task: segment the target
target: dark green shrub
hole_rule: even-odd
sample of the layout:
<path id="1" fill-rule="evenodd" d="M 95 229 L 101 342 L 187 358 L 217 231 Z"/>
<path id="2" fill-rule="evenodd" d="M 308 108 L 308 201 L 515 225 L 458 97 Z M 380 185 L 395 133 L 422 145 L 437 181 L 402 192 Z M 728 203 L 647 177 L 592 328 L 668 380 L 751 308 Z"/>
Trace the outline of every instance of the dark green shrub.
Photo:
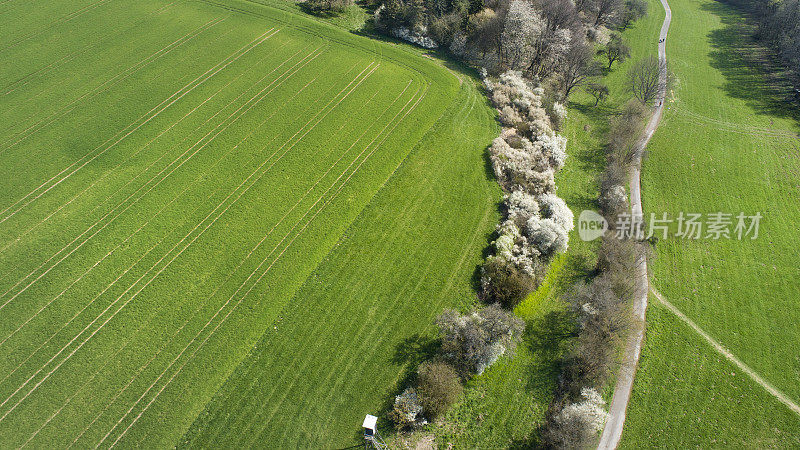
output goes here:
<path id="1" fill-rule="evenodd" d="M 535 287 L 534 280 L 527 275 L 521 272 L 511 264 L 499 258 L 488 258 L 483 266 L 482 273 L 482 287 L 484 299 L 487 303 L 499 303 L 504 307 L 508 309 L 512 309 L 524 299 Z"/>
<path id="2" fill-rule="evenodd" d="M 429 419 L 434 419 L 447 411 L 459 396 L 463 389 L 458 376 L 454 368 L 446 362 L 436 361 L 434 362 L 427 362 L 421 365 L 418 370 L 418 390 L 421 394 L 424 413 Z"/>

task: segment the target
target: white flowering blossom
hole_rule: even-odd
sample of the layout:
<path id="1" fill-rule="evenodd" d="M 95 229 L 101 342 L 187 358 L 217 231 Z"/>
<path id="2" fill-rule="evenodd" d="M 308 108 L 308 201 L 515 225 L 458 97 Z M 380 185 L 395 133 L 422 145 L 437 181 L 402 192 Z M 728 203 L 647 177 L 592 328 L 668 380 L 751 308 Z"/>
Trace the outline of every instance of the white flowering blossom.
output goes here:
<path id="1" fill-rule="evenodd" d="M 439 47 L 438 43 L 431 38 L 425 35 L 426 30 L 417 31 L 413 31 L 405 27 L 399 27 L 391 31 L 393 36 L 428 49 L 434 49 Z"/>
<path id="2" fill-rule="evenodd" d="M 509 63 L 513 69 L 526 65 L 530 59 L 533 50 L 532 45 L 535 41 L 536 37 L 540 35 L 545 27 L 543 19 L 531 3 L 523 0 L 511 0 L 503 29 L 502 40 L 506 44 L 502 46 L 503 59 Z"/>
<path id="3" fill-rule="evenodd" d="M 563 436 L 565 448 L 575 448 L 588 437 L 595 436 L 602 431 L 609 414 L 605 410 L 605 403 L 600 394 L 594 388 L 582 388 L 581 393 L 584 400 L 578 403 L 573 403 L 566 406 L 554 417 L 555 421 L 559 428 L 564 430 Z"/>
<path id="4" fill-rule="evenodd" d="M 401 395 L 396 395 L 394 405 L 393 414 L 396 421 L 401 424 L 406 425 L 414 424 L 419 419 L 423 409 L 420 398 L 415 388 L 406 388 Z"/>
<path id="5" fill-rule="evenodd" d="M 506 347 L 499 342 L 496 342 L 489 346 L 482 359 L 478 360 L 476 363 L 476 373 L 480 375 L 489 367 L 495 363 L 506 351 Z"/>
<path id="6" fill-rule="evenodd" d="M 542 254 L 548 256 L 566 251 L 568 247 L 568 233 L 565 228 L 549 218 L 541 219 L 537 217 L 533 217 L 526 223 L 526 235 L 531 244 Z"/>
<path id="7" fill-rule="evenodd" d="M 555 124 L 556 128 L 561 129 L 566 121 L 567 115 L 567 110 L 566 106 L 559 102 L 554 102 L 552 108 L 552 112 L 551 121 Z"/>
<path id="8" fill-rule="evenodd" d="M 513 148 L 503 137 L 499 137 L 494 140 L 490 150 L 490 155 L 495 173 L 501 184 L 509 190 L 514 190 L 518 187 L 522 187 L 528 190 L 531 194 L 536 195 L 554 191 L 555 187 L 553 170 L 548 165 L 546 160 L 542 158 L 540 146 L 533 145 L 526 139 L 522 140 L 522 148 Z"/>
<path id="9" fill-rule="evenodd" d="M 539 215 L 539 206 L 536 198 L 522 190 L 514 190 L 512 193 L 505 196 L 504 200 L 509 220 L 524 224 L 531 217 Z"/>
<path id="10" fill-rule="evenodd" d="M 495 255 L 488 258 L 499 258 L 510 264 L 530 276 L 534 276 L 534 265 L 535 261 L 540 255 L 537 249 L 531 247 L 526 237 L 522 236 L 518 227 L 513 220 L 507 220 L 498 226 L 498 238 L 493 242 Z"/>
<path id="11" fill-rule="evenodd" d="M 581 304 L 581 308 L 582 312 L 586 314 L 586 315 L 593 316 L 597 315 L 599 311 L 592 304 L 587 302 L 582 305 Z"/>
<path id="12" fill-rule="evenodd" d="M 505 127 L 502 134 L 492 142 L 489 152 L 495 175 L 506 192 L 510 192 L 504 199 L 507 214 L 505 222 L 498 227 L 498 237 L 494 243 L 494 256 L 529 276 L 534 277 L 541 257 L 547 257 L 567 249 L 568 234 L 573 228 L 574 216 L 563 200 L 555 196 L 555 184 L 554 173 L 563 167 L 566 159 L 566 139 L 555 132 L 543 104 L 544 89 L 525 79 L 520 71 L 507 71 L 499 76 L 495 83 L 485 78 L 485 83 L 491 92 L 491 100 L 499 112 L 499 120 Z M 516 15 L 525 15 L 530 5 L 514 0 L 511 7 Z M 554 109 L 559 115 L 558 120 L 565 119 L 566 109 L 560 104 L 554 104 Z"/>
<path id="13" fill-rule="evenodd" d="M 546 160 L 550 167 L 555 171 L 560 170 L 564 165 L 567 157 L 566 150 L 566 144 L 567 140 L 563 136 L 555 134 L 541 134 L 536 142 L 540 148 L 540 152 Z"/>
<path id="14" fill-rule="evenodd" d="M 542 216 L 545 218 L 551 219 L 567 231 L 571 231 L 574 227 L 574 215 L 564 200 L 554 194 L 550 193 L 541 195 L 537 198 Z"/>
<path id="15" fill-rule="evenodd" d="M 614 185 L 604 193 L 600 200 L 603 205 L 610 211 L 617 211 L 627 206 L 627 196 L 624 185 Z"/>

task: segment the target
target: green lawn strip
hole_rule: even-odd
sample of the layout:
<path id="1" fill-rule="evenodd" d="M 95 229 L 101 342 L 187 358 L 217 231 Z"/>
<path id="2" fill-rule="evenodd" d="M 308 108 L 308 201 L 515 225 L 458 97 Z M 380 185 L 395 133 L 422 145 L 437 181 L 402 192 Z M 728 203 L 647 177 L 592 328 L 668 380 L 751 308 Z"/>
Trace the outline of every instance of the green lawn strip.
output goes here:
<path id="1" fill-rule="evenodd" d="M 688 242 L 673 238 L 661 241 L 651 267 L 653 282 L 665 297 L 758 374 L 794 400 L 800 399 L 797 300 L 800 294 L 796 279 L 800 262 L 797 252 L 786 251 L 800 238 L 795 223 L 800 214 L 795 198 L 798 180 L 797 139 L 790 136 L 797 132 L 796 109 L 781 101 L 781 86 L 775 73 L 765 74 L 756 60 L 763 52 L 754 44 L 740 14 L 719 2 L 672 0 L 673 20 L 667 52 L 678 81 L 674 95 L 670 95 L 662 124 L 650 144 L 643 172 L 644 213 L 668 214 L 674 220 L 679 212 L 708 214 L 713 212 L 762 214 L 758 240 L 723 239 Z M 799 434 L 800 418 L 782 414 L 759 416 L 769 398 L 767 392 L 752 392 L 759 400 L 750 406 L 734 400 L 738 395 L 733 386 L 721 382 L 734 373 L 737 380 L 747 377 L 729 363 L 706 374 L 706 367 L 685 360 L 687 341 L 703 348 L 702 359 L 722 359 L 679 323 L 681 340 L 649 331 L 663 329 L 674 320 L 665 313 L 648 314 L 648 334 L 629 417 L 642 417 L 627 424 L 623 439 L 635 446 L 659 428 L 661 442 L 679 442 L 690 436 L 699 445 L 783 446 L 786 436 Z M 695 394 L 669 398 L 665 393 L 674 377 L 686 384 L 680 388 Z M 735 384 L 756 391 L 762 390 L 746 379 Z M 685 415 L 686 419 L 674 420 L 677 414 Z"/>

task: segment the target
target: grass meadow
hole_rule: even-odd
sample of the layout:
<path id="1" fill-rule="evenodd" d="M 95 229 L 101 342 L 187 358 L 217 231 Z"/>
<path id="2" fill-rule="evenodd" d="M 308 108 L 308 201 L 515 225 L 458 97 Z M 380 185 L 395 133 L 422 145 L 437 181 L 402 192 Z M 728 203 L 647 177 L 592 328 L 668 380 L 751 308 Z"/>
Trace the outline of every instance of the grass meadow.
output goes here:
<path id="1" fill-rule="evenodd" d="M 226 419 L 238 415 L 237 427 L 210 428 L 191 443 L 271 438 L 283 443 L 352 443 L 365 413 L 375 410 L 393 388 L 399 362 L 389 366 L 399 339 L 424 330 L 441 307 L 468 301 L 471 275 L 497 216 L 494 201 L 500 192 L 487 176 L 482 152 L 497 132 L 494 117 L 469 76 L 401 47 L 360 37 L 287 10 L 237 0 L 190 2 L 52 1 L 31 11 L 22 1 L 3 2 L 0 10 L 5 26 L 0 44 L 4 64 L 0 69 L 0 157 L 4 175 L 0 179 L 0 442 L 7 446 L 174 446 L 213 398 L 200 420 L 221 423 L 212 413 L 229 386 L 256 384 L 247 369 L 270 357 L 269 371 L 257 374 L 278 390 L 222 412 Z"/>
<path id="2" fill-rule="evenodd" d="M 674 239 L 660 240 L 651 266 L 653 285 L 673 304 L 758 374 L 797 403 L 800 399 L 800 336 L 798 304 L 800 297 L 800 256 L 795 247 L 800 239 L 798 193 L 800 180 L 798 104 L 791 99 L 781 72 L 769 55 L 751 41 L 751 31 L 742 13 L 718 1 L 671 0 L 673 19 L 666 52 L 678 82 L 669 97 L 663 121 L 650 144 L 643 171 L 643 199 L 645 214 L 667 212 L 673 219 L 679 212 L 763 214 L 757 239 L 686 240 Z M 646 338 L 623 436 L 623 445 L 632 449 L 647 446 L 751 447 L 792 447 L 800 445 L 800 418 L 717 353 L 692 330 L 651 297 Z"/>

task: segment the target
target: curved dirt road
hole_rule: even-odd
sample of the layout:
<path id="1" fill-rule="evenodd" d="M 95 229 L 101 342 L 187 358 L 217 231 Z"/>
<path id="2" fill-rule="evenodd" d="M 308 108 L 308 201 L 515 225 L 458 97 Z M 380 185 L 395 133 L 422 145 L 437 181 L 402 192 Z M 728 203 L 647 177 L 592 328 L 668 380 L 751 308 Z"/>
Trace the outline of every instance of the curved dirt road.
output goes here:
<path id="1" fill-rule="evenodd" d="M 609 415 L 598 445 L 598 449 L 614 449 L 618 446 L 622 433 L 628 404 L 644 337 L 644 327 L 645 313 L 647 306 L 649 285 L 647 276 L 646 255 L 642 251 L 637 257 L 634 292 L 634 313 L 641 322 L 641 326 L 631 334 L 626 345 L 624 359 L 621 366 L 610 406 Z M 640 187 L 641 153 L 657 128 L 662 117 L 663 105 L 666 95 L 666 64 L 662 65 L 660 90 L 653 114 L 638 145 L 636 160 L 630 175 L 630 198 L 633 217 L 643 217 Z M 666 13 L 659 37 L 658 52 L 659 62 L 666 63 L 666 39 L 671 20 L 671 10 L 666 0 L 660 0 Z"/>

